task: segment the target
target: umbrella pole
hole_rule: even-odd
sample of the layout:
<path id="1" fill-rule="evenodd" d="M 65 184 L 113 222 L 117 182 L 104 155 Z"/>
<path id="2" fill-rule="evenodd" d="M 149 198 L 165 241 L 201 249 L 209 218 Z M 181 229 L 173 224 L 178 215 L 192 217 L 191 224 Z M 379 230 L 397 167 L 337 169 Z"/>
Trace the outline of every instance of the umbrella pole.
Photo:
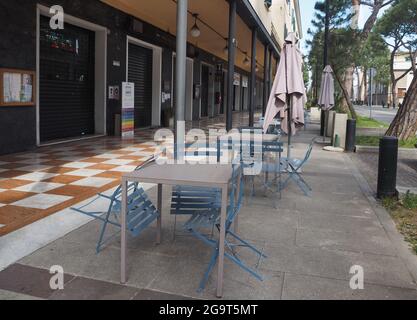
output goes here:
<path id="1" fill-rule="evenodd" d="M 288 115 L 287 119 L 288 121 L 288 140 L 287 159 L 290 160 L 291 158 L 291 149 L 292 131 L 292 103 L 291 94 L 290 96 L 287 92 L 287 97 Z"/>

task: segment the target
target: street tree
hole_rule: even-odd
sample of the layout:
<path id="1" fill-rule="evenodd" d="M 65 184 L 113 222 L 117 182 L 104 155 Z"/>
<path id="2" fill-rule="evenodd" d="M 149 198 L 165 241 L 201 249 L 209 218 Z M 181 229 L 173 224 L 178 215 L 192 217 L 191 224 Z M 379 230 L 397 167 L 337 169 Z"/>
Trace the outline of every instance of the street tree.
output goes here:
<path id="1" fill-rule="evenodd" d="M 378 16 L 382 9 L 392 4 L 396 0 L 332 0 L 330 3 L 330 19 L 331 23 L 330 32 L 330 42 L 329 53 L 332 66 L 336 74 L 336 79 L 341 87 L 344 97 L 342 105 L 342 110 L 349 112 L 353 118 L 356 118 L 356 114 L 352 104 L 353 78 L 355 70 L 358 65 L 358 56 L 368 42 L 372 30 L 377 22 Z M 318 32 L 322 33 L 324 25 L 324 1 L 318 1 L 316 5 L 316 15 L 313 24 Z M 365 6 L 369 8 L 371 12 L 367 19 L 363 28 L 359 29 L 358 19 L 361 6 Z M 324 38 L 322 42 L 324 45 Z"/>
<path id="2" fill-rule="evenodd" d="M 409 74 L 410 71 L 416 72 L 416 66 L 415 62 L 417 58 L 417 0 L 396 0 L 392 7 L 388 9 L 376 25 L 375 32 L 381 34 L 387 45 L 391 48 L 390 65 L 390 72 L 392 92 L 392 98 L 394 107 L 398 105 L 398 100 L 396 88 L 399 81 Z M 396 74 L 394 64 L 396 55 L 400 52 L 404 52 L 408 53 L 411 62 L 413 62 L 408 70 L 400 74 Z"/>

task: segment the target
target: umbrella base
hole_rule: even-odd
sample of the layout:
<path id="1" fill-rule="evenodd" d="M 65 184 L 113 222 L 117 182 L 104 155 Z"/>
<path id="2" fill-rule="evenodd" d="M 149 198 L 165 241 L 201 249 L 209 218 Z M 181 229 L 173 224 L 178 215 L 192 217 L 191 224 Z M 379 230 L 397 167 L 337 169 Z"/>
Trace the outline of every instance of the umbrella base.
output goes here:
<path id="1" fill-rule="evenodd" d="M 317 138 L 315 142 L 316 144 L 323 145 L 331 145 L 332 143 L 331 139 L 330 138 L 326 138 L 320 137 L 321 138 Z"/>
<path id="2" fill-rule="evenodd" d="M 343 153 L 344 151 L 344 149 L 343 148 L 339 148 L 331 146 L 328 146 L 323 148 L 324 151 L 335 152 Z"/>

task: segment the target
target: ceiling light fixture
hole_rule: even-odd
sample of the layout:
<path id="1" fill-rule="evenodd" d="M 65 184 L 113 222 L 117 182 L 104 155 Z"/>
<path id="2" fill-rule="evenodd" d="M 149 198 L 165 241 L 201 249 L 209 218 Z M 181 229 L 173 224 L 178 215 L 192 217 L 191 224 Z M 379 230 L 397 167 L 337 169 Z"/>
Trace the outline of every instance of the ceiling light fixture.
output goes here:
<path id="1" fill-rule="evenodd" d="M 199 15 L 197 14 L 193 14 L 193 16 L 195 19 L 195 23 L 190 32 L 191 32 L 192 37 L 197 38 L 201 35 L 201 31 L 198 26 L 197 24 L 197 20 Z"/>

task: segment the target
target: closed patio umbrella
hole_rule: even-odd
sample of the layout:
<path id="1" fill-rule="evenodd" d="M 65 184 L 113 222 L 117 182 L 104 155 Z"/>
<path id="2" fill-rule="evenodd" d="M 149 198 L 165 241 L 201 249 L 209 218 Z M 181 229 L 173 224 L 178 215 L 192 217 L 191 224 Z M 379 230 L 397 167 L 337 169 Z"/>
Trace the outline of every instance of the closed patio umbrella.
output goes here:
<path id="1" fill-rule="evenodd" d="M 283 49 L 281 53 L 280 62 L 271 92 L 265 115 L 263 131 L 266 132 L 271 124 L 273 124 L 274 119 L 277 115 L 282 121 L 282 130 L 288 134 L 288 158 L 290 158 L 290 154 L 291 136 L 294 135 L 299 128 L 304 126 L 304 106 L 306 101 L 305 86 L 303 78 L 302 64 L 303 62 L 302 55 L 297 45 L 298 41 L 294 33 L 290 33 L 286 39 Z"/>
<path id="2" fill-rule="evenodd" d="M 330 110 L 334 107 L 335 103 L 334 94 L 334 82 L 333 71 L 330 65 L 327 65 L 323 72 L 322 78 L 321 89 L 319 98 L 318 103 L 322 110 L 326 112 Z M 325 123 L 325 131 L 323 139 L 324 141 L 327 133 L 328 119 Z"/>

